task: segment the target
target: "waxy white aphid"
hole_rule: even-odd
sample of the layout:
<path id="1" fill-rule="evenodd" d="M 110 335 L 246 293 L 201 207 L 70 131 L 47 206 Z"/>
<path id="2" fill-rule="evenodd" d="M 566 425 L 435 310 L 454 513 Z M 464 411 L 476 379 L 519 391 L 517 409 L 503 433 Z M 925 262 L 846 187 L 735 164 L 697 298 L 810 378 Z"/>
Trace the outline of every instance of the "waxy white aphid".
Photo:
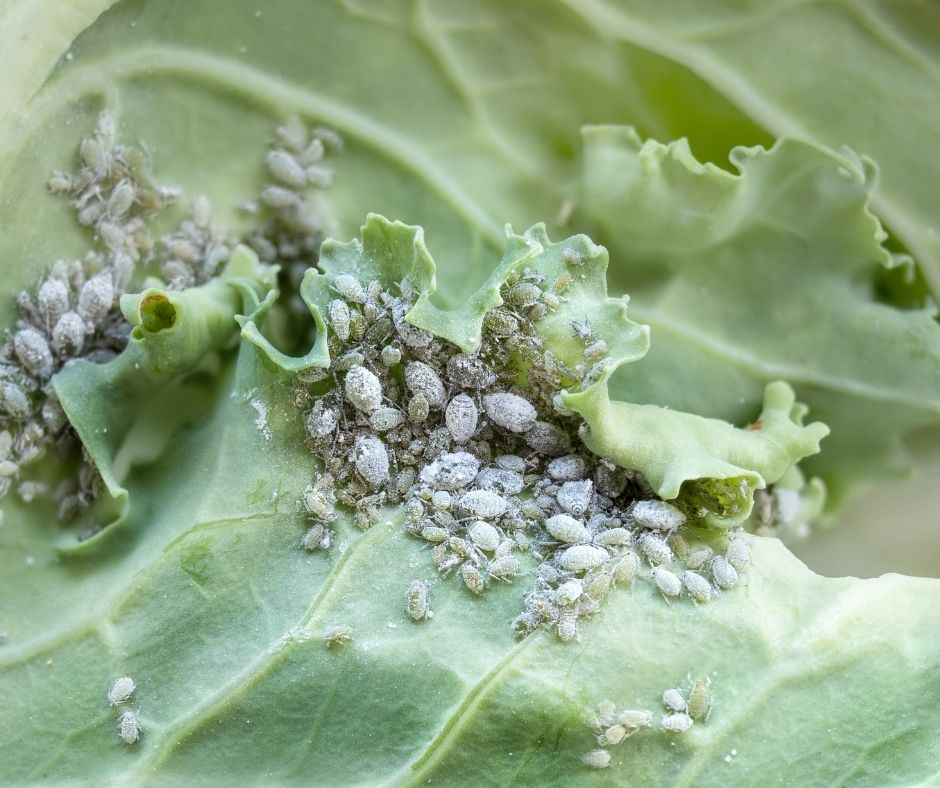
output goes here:
<path id="1" fill-rule="evenodd" d="M 642 727 L 650 726 L 653 714 L 648 710 L 628 709 L 620 712 L 617 718 L 618 723 L 630 729 L 638 729 Z"/>
<path id="2" fill-rule="evenodd" d="M 367 296 L 364 288 L 357 278 L 349 274 L 343 273 L 335 277 L 333 281 L 333 287 L 345 300 L 360 304 L 365 303 Z"/>
<path id="3" fill-rule="evenodd" d="M 738 573 L 745 572 L 751 562 L 749 547 L 743 538 L 734 538 L 729 542 L 725 552 L 725 558 Z"/>
<path id="4" fill-rule="evenodd" d="M 594 541 L 601 546 L 620 546 L 632 544 L 633 539 L 633 535 L 628 529 L 621 527 L 614 527 L 603 531 L 597 534 Z"/>
<path id="5" fill-rule="evenodd" d="M 305 510 L 312 515 L 322 520 L 331 521 L 336 518 L 335 511 L 336 495 L 334 489 L 334 477 L 328 473 L 324 473 L 305 488 L 302 499 Z"/>
<path id="6" fill-rule="evenodd" d="M 455 491 L 466 487 L 476 478 L 480 464 L 479 459 L 470 453 L 462 452 L 444 453 L 433 462 L 422 469 L 420 477 L 422 482 L 440 489 L 451 491 Z"/>
<path id="7" fill-rule="evenodd" d="M 335 334 L 341 341 L 345 342 L 349 339 L 350 329 L 350 311 L 346 302 L 340 299 L 335 299 L 330 302 L 328 309 L 330 324 Z"/>
<path id="8" fill-rule="evenodd" d="M 556 594 L 556 600 L 559 605 L 565 606 L 569 606 L 573 604 L 580 598 L 584 591 L 583 584 L 578 580 L 573 579 L 559 585 L 555 592 Z"/>
<path id="9" fill-rule="evenodd" d="M 400 363 L 402 357 L 401 350 L 398 348 L 390 345 L 382 348 L 380 355 L 383 364 L 388 367 L 392 367 Z"/>
<path id="10" fill-rule="evenodd" d="M 131 677 L 123 676 L 116 680 L 107 694 L 110 705 L 114 706 L 123 702 L 130 698 L 136 688 L 135 683 Z"/>
<path id="11" fill-rule="evenodd" d="M 285 151 L 279 150 L 273 150 L 268 153 L 266 161 L 267 167 L 272 176 L 281 182 L 291 187 L 300 188 L 306 185 L 307 179 L 303 166 L 291 155 Z"/>
<path id="12" fill-rule="evenodd" d="M 484 410 L 491 421 L 495 424 L 516 433 L 523 433 L 532 428 L 536 421 L 537 414 L 535 408 L 523 397 L 507 392 L 499 392 L 484 396 L 482 401 Z"/>
<path id="13" fill-rule="evenodd" d="M 405 608 L 408 616 L 414 621 L 421 621 L 433 617 L 430 607 L 429 588 L 427 583 L 421 580 L 413 580 L 406 591 L 405 598 Z"/>
<path id="14" fill-rule="evenodd" d="M 357 409 L 366 413 L 370 413 L 380 407 L 382 399 L 382 388 L 381 383 L 376 375 L 364 367 L 355 364 L 347 373 L 344 383 L 345 398 Z"/>
<path id="15" fill-rule="evenodd" d="M 626 551 L 615 560 L 613 567 L 613 576 L 615 581 L 619 583 L 632 583 L 638 572 L 640 567 L 640 560 L 637 554 L 632 551 Z"/>
<path id="16" fill-rule="evenodd" d="M 710 563 L 711 572 L 717 586 L 722 589 L 730 589 L 736 584 L 738 577 L 737 570 L 722 556 L 716 556 Z"/>
<path id="17" fill-rule="evenodd" d="M 571 441 L 567 432 L 558 426 L 545 421 L 536 421 L 534 425 L 525 432 L 525 439 L 530 448 L 539 454 L 549 456 L 558 456 L 571 450 Z"/>
<path id="18" fill-rule="evenodd" d="M 682 589 L 682 582 L 675 574 L 661 566 L 655 566 L 651 572 L 651 576 L 656 586 L 664 596 L 673 598 L 678 597 Z"/>
<path id="19" fill-rule="evenodd" d="M 335 645 L 342 645 L 350 641 L 353 633 L 352 628 L 347 625 L 341 624 L 329 627 L 324 633 L 323 637 L 327 647 L 331 647 Z"/>
<path id="20" fill-rule="evenodd" d="M 558 564 L 564 571 L 576 572 L 587 571 L 603 564 L 609 557 L 608 552 L 602 548 L 588 544 L 578 544 L 566 549 L 558 558 Z"/>
<path id="21" fill-rule="evenodd" d="M 547 470 L 548 476 L 555 481 L 575 481 L 583 479 L 588 474 L 588 466 L 585 459 L 576 455 L 567 455 L 567 456 L 556 458 L 549 463 Z"/>
<path id="22" fill-rule="evenodd" d="M 545 520 L 544 526 L 549 533 L 559 541 L 572 544 L 577 544 L 590 541 L 590 532 L 584 524 L 568 514 L 560 513 Z"/>
<path id="23" fill-rule="evenodd" d="M 409 347 L 418 349 L 428 347 L 433 340 L 433 335 L 429 332 L 413 325 L 406 320 L 409 309 L 409 305 L 399 301 L 394 306 L 392 310 L 392 317 L 395 328 L 401 341 Z"/>
<path id="24" fill-rule="evenodd" d="M 15 476 L 19 472 L 20 468 L 18 463 L 12 460 L 6 459 L 0 461 L 0 478 L 5 479 Z"/>
<path id="25" fill-rule="evenodd" d="M 711 559 L 714 553 L 710 547 L 703 546 L 689 551 L 684 560 L 687 567 L 692 570 L 699 570 Z"/>
<path id="26" fill-rule="evenodd" d="M 429 414 L 430 407 L 427 399 L 423 394 L 418 393 L 411 398 L 408 404 L 408 413 L 409 421 L 413 424 L 421 424 L 426 420 Z"/>
<path id="27" fill-rule="evenodd" d="M 441 543 L 449 539 L 451 535 L 449 529 L 440 526 L 432 525 L 423 526 L 420 533 L 422 539 L 432 543 Z"/>
<path id="28" fill-rule="evenodd" d="M 339 415 L 337 410 L 327 407 L 323 407 L 319 401 L 308 414 L 306 420 L 306 428 L 309 435 L 314 438 L 321 438 L 332 433 L 337 428 L 339 421 Z"/>
<path id="29" fill-rule="evenodd" d="M 467 532 L 470 539 L 476 547 L 486 552 L 491 552 L 496 550 L 500 545 L 502 540 L 499 531 L 492 525 L 484 521 L 476 521 L 470 525 Z"/>
<path id="30" fill-rule="evenodd" d="M 357 438 L 354 450 L 356 471 L 365 482 L 376 489 L 389 480 L 389 457 L 384 443 L 373 435 Z"/>
<path id="31" fill-rule="evenodd" d="M 351 350 L 339 356 L 333 363 L 333 368 L 339 371 L 347 371 L 354 366 L 358 366 L 363 364 L 365 360 L 365 355 L 356 350 Z"/>
<path id="32" fill-rule="evenodd" d="M 637 542 L 639 548 L 644 555 L 651 564 L 660 564 L 667 563 L 672 560 L 673 556 L 672 550 L 663 538 L 657 536 L 652 533 L 647 532 L 642 534 Z"/>
<path id="33" fill-rule="evenodd" d="M 406 418 L 404 414 L 395 408 L 387 407 L 381 407 L 372 412 L 370 419 L 370 426 L 377 432 L 387 432 L 395 429 L 403 424 Z"/>
<path id="34" fill-rule="evenodd" d="M 486 388 L 496 382 L 496 376 L 479 358 L 462 354 L 457 354 L 448 360 L 446 368 L 448 379 L 453 383 L 463 388 L 478 389 Z"/>
<path id="35" fill-rule="evenodd" d="M 625 726 L 620 724 L 616 724 L 607 728 L 598 738 L 598 744 L 605 746 L 614 746 L 618 744 L 634 732 L 629 729 Z"/>
<path id="36" fill-rule="evenodd" d="M 706 720 L 710 713 L 712 704 L 712 697 L 709 680 L 698 679 L 693 682 L 692 687 L 689 693 L 688 704 L 688 713 L 691 718 L 695 720 Z"/>
<path id="37" fill-rule="evenodd" d="M 504 495 L 518 495 L 525 488 L 525 481 L 522 474 L 497 467 L 490 467 L 480 471 L 475 480 L 475 484 L 478 488 L 494 490 Z"/>
<path id="38" fill-rule="evenodd" d="M 679 689 L 672 688 L 665 691 L 662 698 L 663 705 L 670 710 L 674 712 L 682 712 L 686 711 L 687 705 L 686 699 Z"/>
<path id="39" fill-rule="evenodd" d="M 505 294 L 505 301 L 512 306 L 521 307 L 531 306 L 541 299 L 542 295 L 542 290 L 535 284 L 528 282 L 521 282 L 508 288 Z"/>
<path id="40" fill-rule="evenodd" d="M 588 596 L 595 600 L 601 600 L 606 596 L 610 589 L 612 582 L 612 575 L 603 571 L 596 574 L 590 581 L 587 586 L 587 592 Z"/>
<path id="41" fill-rule="evenodd" d="M 686 522 L 686 516 L 678 509 L 665 501 L 653 500 L 636 501 L 630 508 L 629 513 L 635 522 L 642 527 L 664 531 L 677 529 Z"/>
<path id="42" fill-rule="evenodd" d="M 435 409 L 442 407 L 446 400 L 446 391 L 440 378 L 433 368 L 421 361 L 412 361 L 405 366 L 405 382 L 409 390 L 416 395 L 420 394 L 424 396 L 430 408 Z"/>
<path id="43" fill-rule="evenodd" d="M 487 564 L 487 572 L 493 577 L 500 579 L 505 579 L 510 578 L 518 574 L 521 569 L 521 563 L 514 555 L 506 555 L 501 557 L 495 558 Z"/>
<path id="44" fill-rule="evenodd" d="M 129 710 L 123 713 L 119 719 L 119 735 L 122 741 L 128 744 L 136 743 L 139 740 L 140 730 L 136 712 Z"/>
<path id="45" fill-rule="evenodd" d="M 202 229 L 207 229 L 211 223 L 212 211 L 212 206 L 210 201 L 205 195 L 199 195 L 194 198 L 192 206 L 192 210 L 193 220 L 196 226 Z"/>
<path id="46" fill-rule="evenodd" d="M 567 247 L 562 251 L 562 256 L 566 263 L 579 266 L 584 264 L 584 258 L 581 252 L 571 247 Z"/>
<path id="47" fill-rule="evenodd" d="M 263 203 L 269 207 L 274 209 L 289 208 L 299 203 L 299 197 L 295 192 L 287 188 L 280 186 L 269 186 L 264 188 L 260 194 L 260 198 Z"/>
<path id="48" fill-rule="evenodd" d="M 472 438 L 476 430 L 478 422 L 478 410 L 473 400 L 467 394 L 458 394 L 450 400 L 445 411 L 445 423 L 455 443 L 462 445 Z"/>
<path id="49" fill-rule="evenodd" d="M 302 542 L 302 546 L 307 550 L 312 552 L 318 549 L 328 550 L 332 543 L 332 532 L 322 523 L 316 523 L 307 531 Z"/>
<path id="50" fill-rule="evenodd" d="M 593 482 L 589 480 L 567 481 L 563 483 L 557 495 L 558 504 L 563 509 L 575 517 L 581 517 L 589 509 L 594 493 Z"/>
<path id="51" fill-rule="evenodd" d="M 462 495 L 459 501 L 460 507 L 469 514 L 473 516 L 490 519 L 502 516 L 509 509 L 509 503 L 506 498 L 489 490 L 472 490 Z"/>
<path id="52" fill-rule="evenodd" d="M 596 360 L 602 358 L 607 354 L 608 348 L 607 343 L 603 340 L 597 340 L 586 346 L 583 352 L 584 357 L 589 360 Z"/>
<path id="53" fill-rule="evenodd" d="M 560 639 L 564 642 L 569 642 L 578 638 L 578 625 L 577 614 L 574 608 L 567 608 L 560 611 L 556 625 L 556 631 Z"/>
<path id="54" fill-rule="evenodd" d="M 52 374 L 53 366 L 53 358 L 45 336 L 34 328 L 24 328 L 15 333 L 13 339 L 14 352 L 25 370 L 36 377 L 45 378 Z"/>
<path id="55" fill-rule="evenodd" d="M 596 707 L 593 721 L 591 723 L 594 727 L 601 728 L 609 727 L 615 723 L 616 715 L 616 704 L 609 700 L 603 700 L 598 703 Z"/>
<path id="56" fill-rule="evenodd" d="M 15 419 L 24 419 L 28 417 L 30 413 L 30 403 L 24 391 L 14 383 L 5 381 L 0 381 L 0 410 Z"/>
<path id="57" fill-rule="evenodd" d="M 431 503 L 434 508 L 439 511 L 446 511 L 450 509 L 452 504 L 452 498 L 450 494 L 447 490 L 437 490 L 432 495 Z"/>
<path id="58" fill-rule="evenodd" d="M 79 292 L 77 311 L 84 321 L 90 325 L 98 325 L 111 309 L 115 295 L 111 273 L 105 270 L 86 281 Z"/>
<path id="59" fill-rule="evenodd" d="M 687 731 L 693 726 L 693 720 L 689 715 L 681 712 L 675 712 L 662 717 L 661 726 L 663 730 L 672 733 L 682 733 Z"/>
<path id="60" fill-rule="evenodd" d="M 84 344 L 86 333 L 85 323 L 79 314 L 73 311 L 66 311 L 53 327 L 52 338 L 52 347 L 58 357 L 73 357 L 80 353 Z"/>
<path id="61" fill-rule="evenodd" d="M 472 563 L 466 562 L 460 566 L 460 575 L 465 585 L 473 594 L 478 595 L 482 593 L 485 589 L 485 578 Z"/>
<path id="62" fill-rule="evenodd" d="M 69 291 L 67 285 L 62 281 L 51 276 L 41 284 L 37 296 L 37 307 L 47 329 L 51 329 L 68 309 L 69 303 Z"/>
<path id="63" fill-rule="evenodd" d="M 690 570 L 688 570 L 682 573 L 682 584 L 689 596 L 694 600 L 698 602 L 708 602 L 711 597 L 712 589 L 711 584 L 702 575 Z"/>
<path id="64" fill-rule="evenodd" d="M 599 769 L 608 768 L 611 758 L 610 753 L 604 749 L 597 749 L 584 754 L 581 758 L 582 764 L 590 768 Z"/>

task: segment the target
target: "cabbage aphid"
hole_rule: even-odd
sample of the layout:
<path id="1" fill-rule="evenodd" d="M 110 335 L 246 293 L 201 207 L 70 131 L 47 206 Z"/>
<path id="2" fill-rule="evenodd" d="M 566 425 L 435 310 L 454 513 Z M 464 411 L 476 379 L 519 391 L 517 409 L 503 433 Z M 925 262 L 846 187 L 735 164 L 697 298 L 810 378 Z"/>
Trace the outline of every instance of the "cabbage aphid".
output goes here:
<path id="1" fill-rule="evenodd" d="M 430 607 L 429 589 L 426 582 L 419 580 L 413 580 L 409 586 L 405 595 L 405 607 L 407 615 L 414 621 L 421 621 L 433 617 Z"/>
<path id="2" fill-rule="evenodd" d="M 119 736 L 124 743 L 133 744 L 139 740 L 140 730 L 138 719 L 136 714 L 133 710 L 128 710 L 123 713 L 119 719 Z"/>
<path id="3" fill-rule="evenodd" d="M 116 680 L 107 694 L 107 698 L 112 706 L 122 703 L 130 698 L 136 688 L 135 683 L 131 677 L 123 676 Z"/>

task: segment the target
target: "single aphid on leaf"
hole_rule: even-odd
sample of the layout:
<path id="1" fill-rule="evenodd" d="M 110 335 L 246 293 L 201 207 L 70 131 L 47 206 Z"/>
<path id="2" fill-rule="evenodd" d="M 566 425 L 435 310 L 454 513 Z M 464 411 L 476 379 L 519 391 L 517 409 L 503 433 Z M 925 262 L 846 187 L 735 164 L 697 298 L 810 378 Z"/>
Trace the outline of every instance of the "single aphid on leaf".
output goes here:
<path id="1" fill-rule="evenodd" d="M 137 714 L 131 710 L 124 711 L 119 719 L 119 736 L 122 741 L 127 744 L 132 744 L 137 742 L 140 737 L 140 729 Z"/>
<path id="2" fill-rule="evenodd" d="M 135 690 L 136 686 L 132 678 L 127 676 L 124 676 L 117 679 L 112 686 L 107 695 L 109 702 L 112 706 L 119 704 L 129 699 Z"/>

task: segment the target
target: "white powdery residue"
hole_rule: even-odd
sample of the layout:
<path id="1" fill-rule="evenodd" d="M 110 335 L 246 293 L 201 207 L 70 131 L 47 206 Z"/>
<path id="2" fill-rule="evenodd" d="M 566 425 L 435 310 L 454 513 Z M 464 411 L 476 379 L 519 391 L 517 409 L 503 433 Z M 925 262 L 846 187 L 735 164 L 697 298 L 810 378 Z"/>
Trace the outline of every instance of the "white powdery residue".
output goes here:
<path id="1" fill-rule="evenodd" d="M 266 405 L 257 399 L 251 399 L 249 404 L 253 407 L 257 414 L 255 421 L 255 426 L 267 441 L 271 439 L 271 432 L 268 423 L 268 410 Z"/>

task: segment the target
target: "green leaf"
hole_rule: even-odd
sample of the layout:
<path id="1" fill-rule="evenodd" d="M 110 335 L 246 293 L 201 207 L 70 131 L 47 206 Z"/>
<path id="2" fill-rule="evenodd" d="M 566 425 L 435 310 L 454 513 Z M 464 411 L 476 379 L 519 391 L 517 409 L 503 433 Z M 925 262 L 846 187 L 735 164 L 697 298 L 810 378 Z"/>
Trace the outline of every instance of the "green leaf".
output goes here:
<path id="1" fill-rule="evenodd" d="M 631 315 L 652 327 L 652 346 L 641 367 L 624 367 L 611 383 L 613 398 L 697 413 L 743 425 L 754 419 L 766 384 L 778 379 L 788 380 L 814 416 L 832 428 L 823 453 L 805 463 L 807 472 L 822 477 L 837 504 L 863 480 L 904 469 L 906 460 L 899 438 L 910 429 L 936 422 L 940 409 L 940 332 L 932 311 L 905 311 L 878 302 L 868 285 L 874 270 L 893 261 L 881 244 L 884 232 L 867 208 L 874 175 L 871 163 L 846 152 L 838 154 L 795 140 L 782 140 L 770 150 L 738 148 L 732 155 L 735 174 L 694 160 L 685 141 L 665 145 L 652 141 L 642 142 L 630 128 L 598 127 L 585 130 L 584 210 L 594 221 L 594 237 L 606 244 L 619 264 L 612 269 L 612 283 L 631 292 Z"/>

